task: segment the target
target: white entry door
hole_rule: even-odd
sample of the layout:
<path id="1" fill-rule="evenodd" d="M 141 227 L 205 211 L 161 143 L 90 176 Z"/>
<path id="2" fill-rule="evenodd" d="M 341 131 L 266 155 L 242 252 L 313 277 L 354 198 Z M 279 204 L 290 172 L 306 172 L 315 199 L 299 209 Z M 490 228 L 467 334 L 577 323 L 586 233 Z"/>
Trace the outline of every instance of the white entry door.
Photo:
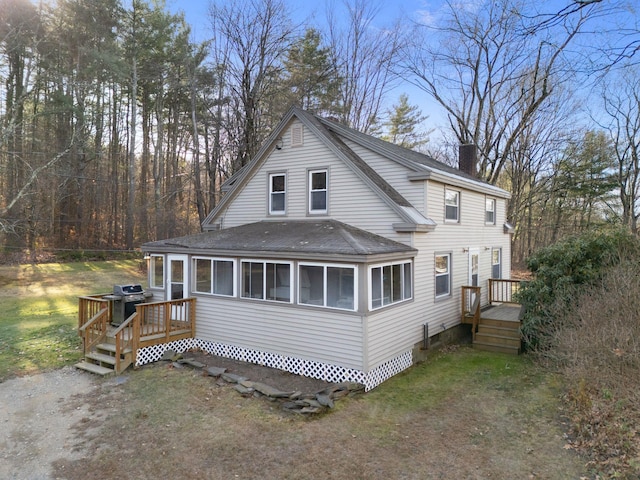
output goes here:
<path id="1" fill-rule="evenodd" d="M 166 300 L 177 300 L 188 297 L 189 293 L 188 274 L 188 256 L 184 255 L 167 255 L 167 271 Z M 171 312 L 172 320 L 182 320 L 185 315 L 185 308 L 183 304 L 177 304 L 172 306 Z"/>

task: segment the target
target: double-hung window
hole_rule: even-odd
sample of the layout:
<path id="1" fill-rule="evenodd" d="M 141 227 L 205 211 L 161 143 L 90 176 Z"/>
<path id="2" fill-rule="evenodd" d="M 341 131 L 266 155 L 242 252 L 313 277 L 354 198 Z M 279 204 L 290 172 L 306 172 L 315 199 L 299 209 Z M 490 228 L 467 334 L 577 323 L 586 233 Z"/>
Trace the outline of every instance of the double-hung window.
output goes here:
<path id="1" fill-rule="evenodd" d="M 370 308 L 374 309 L 412 298 L 412 273 L 411 262 L 403 262 L 370 267 L 370 283 L 371 301 Z"/>
<path id="2" fill-rule="evenodd" d="M 298 302 L 301 304 L 328 307 L 349 310 L 357 310 L 357 300 L 355 296 L 357 279 L 355 266 L 330 265 L 322 264 L 305 264 L 299 265 L 299 293 Z"/>
<path id="3" fill-rule="evenodd" d="M 290 263 L 279 263 L 256 260 L 247 260 L 242 262 L 242 297 L 256 299 L 284 302 L 290 303 L 291 299 L 292 271 Z"/>
<path id="4" fill-rule="evenodd" d="M 450 222 L 459 222 L 460 216 L 460 193 L 461 192 L 449 189 L 445 189 L 445 221 Z"/>
<path id="5" fill-rule="evenodd" d="M 501 248 L 492 248 L 492 278 L 497 279 L 501 279 Z"/>
<path id="6" fill-rule="evenodd" d="M 286 174 L 283 173 L 269 174 L 269 213 L 273 215 L 282 215 L 286 213 Z"/>
<path id="7" fill-rule="evenodd" d="M 310 170 L 309 173 L 308 183 L 309 187 L 309 213 L 314 214 L 327 214 L 328 194 L 328 169 L 323 169 L 321 170 Z"/>
<path id="8" fill-rule="evenodd" d="M 496 204 L 496 200 L 494 199 L 486 198 L 485 215 L 485 224 L 495 224 Z"/>
<path id="9" fill-rule="evenodd" d="M 451 294 L 451 254 L 436 254 L 435 259 L 435 294 L 436 298 L 448 296 Z"/>
<path id="10" fill-rule="evenodd" d="M 226 296 L 235 296 L 235 261 L 227 259 L 217 259 L 211 258 L 197 257 L 193 259 L 194 267 L 194 275 L 195 279 L 194 286 L 194 292 L 201 293 Z"/>
<path id="11" fill-rule="evenodd" d="M 149 268 L 149 282 L 151 288 L 164 288 L 164 256 L 160 255 L 151 255 L 150 263 Z"/>

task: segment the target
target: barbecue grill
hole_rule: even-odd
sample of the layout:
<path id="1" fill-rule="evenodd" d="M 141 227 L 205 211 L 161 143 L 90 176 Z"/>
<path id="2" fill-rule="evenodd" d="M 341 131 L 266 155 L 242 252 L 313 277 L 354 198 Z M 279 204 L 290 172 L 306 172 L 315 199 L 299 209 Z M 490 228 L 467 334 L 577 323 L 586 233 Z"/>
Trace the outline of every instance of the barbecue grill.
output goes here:
<path id="1" fill-rule="evenodd" d="M 133 284 L 129 285 L 114 285 L 113 290 L 113 294 L 104 297 L 113 302 L 112 311 L 112 325 L 117 326 L 121 324 L 136 311 L 135 306 L 146 301 L 152 294 L 145 292 L 140 284 Z"/>

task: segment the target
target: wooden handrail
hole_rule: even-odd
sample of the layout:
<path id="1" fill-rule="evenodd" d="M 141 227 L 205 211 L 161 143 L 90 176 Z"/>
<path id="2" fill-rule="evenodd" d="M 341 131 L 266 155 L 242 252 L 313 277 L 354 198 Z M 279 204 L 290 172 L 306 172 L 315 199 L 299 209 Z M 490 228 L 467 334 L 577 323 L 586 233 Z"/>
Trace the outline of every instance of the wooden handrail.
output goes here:
<path id="1" fill-rule="evenodd" d="M 471 318 L 472 330 L 472 336 L 474 340 L 478 327 L 480 316 L 481 287 L 475 286 L 463 286 L 461 298 L 462 304 L 461 308 L 462 314 L 462 321 L 464 322 L 470 318 Z"/>
<path id="2" fill-rule="evenodd" d="M 518 280 L 502 279 L 489 279 L 489 304 L 498 303 L 517 304 L 518 302 L 514 301 L 513 297 L 520 289 L 522 282 Z"/>

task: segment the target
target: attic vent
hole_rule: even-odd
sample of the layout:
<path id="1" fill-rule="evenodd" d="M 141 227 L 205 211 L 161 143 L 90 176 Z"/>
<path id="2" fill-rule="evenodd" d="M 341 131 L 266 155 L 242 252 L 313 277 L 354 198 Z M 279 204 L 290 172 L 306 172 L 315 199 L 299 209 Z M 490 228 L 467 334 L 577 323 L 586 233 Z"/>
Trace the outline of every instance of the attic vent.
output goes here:
<path id="1" fill-rule="evenodd" d="M 303 146 L 303 125 L 299 124 L 291 126 L 291 146 L 296 147 Z"/>

